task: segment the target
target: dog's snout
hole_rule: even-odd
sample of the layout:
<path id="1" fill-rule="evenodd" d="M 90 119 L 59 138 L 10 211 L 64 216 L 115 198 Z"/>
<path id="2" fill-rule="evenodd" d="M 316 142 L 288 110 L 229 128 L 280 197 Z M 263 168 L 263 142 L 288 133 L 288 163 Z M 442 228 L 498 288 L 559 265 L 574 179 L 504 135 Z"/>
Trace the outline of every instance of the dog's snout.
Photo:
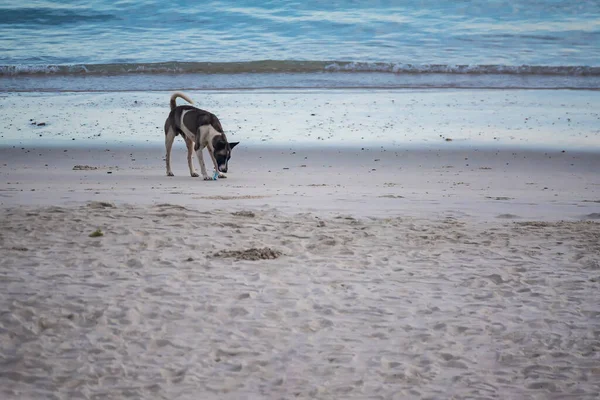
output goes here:
<path id="1" fill-rule="evenodd" d="M 220 165 L 219 167 L 219 171 L 225 173 L 227 173 L 227 166 L 225 165 Z"/>

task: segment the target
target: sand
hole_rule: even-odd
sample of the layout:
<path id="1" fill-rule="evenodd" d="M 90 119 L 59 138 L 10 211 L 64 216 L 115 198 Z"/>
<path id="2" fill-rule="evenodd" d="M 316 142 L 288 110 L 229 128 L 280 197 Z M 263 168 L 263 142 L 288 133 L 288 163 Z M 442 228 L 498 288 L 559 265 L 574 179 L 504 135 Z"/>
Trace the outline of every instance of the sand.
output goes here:
<path id="1" fill-rule="evenodd" d="M 184 144 L 178 140 L 172 162 L 175 177 L 166 177 L 160 137 L 149 143 L 114 143 L 79 138 L 74 142 L 4 142 L 0 154 L 0 397 L 8 399 L 133 398 L 195 399 L 286 398 L 360 399 L 417 398 L 595 398 L 600 390 L 600 174 L 600 161 L 593 136 L 587 151 L 572 147 L 482 146 L 478 141 L 440 140 L 436 145 L 380 144 L 359 145 L 251 141 L 236 148 L 227 179 L 210 182 L 188 176 Z M 68 114 L 69 100 L 89 100 L 99 95 L 54 95 L 52 114 Z M 100 112 L 83 101 L 76 109 L 82 116 Z M 369 115 L 384 117 L 386 108 L 372 108 Z M 364 103 L 348 101 L 349 114 Z M 327 116 L 315 115 L 315 126 L 327 122 Z M 6 126 L 17 118 L 13 114 L 2 121 Z M 371 116 L 353 114 L 361 123 Z M 116 127 L 117 120 L 103 121 Z"/>
<path id="2" fill-rule="evenodd" d="M 221 210 L 194 210 L 175 205 L 108 207 L 95 203 L 72 207 L 23 207 L 4 209 L 1 227 L 2 262 L 2 391 L 4 398 L 171 398 L 449 398 L 593 398 L 600 388 L 599 345 L 600 224 L 593 222 L 466 222 L 459 218 L 429 219 L 396 216 L 388 218 L 321 218 L 309 213 L 292 216 L 257 211 L 252 219 Z M 265 247 L 280 253 L 276 259 L 254 260 L 215 257 L 215 253 Z M 99 227 L 103 237 L 87 237 Z"/>
<path id="3" fill-rule="evenodd" d="M 227 179 L 206 182 L 190 177 L 187 167 L 185 145 L 178 139 L 173 155 L 172 164 L 175 177 L 167 178 L 164 163 L 164 145 L 92 147 L 0 147 L 0 206 L 80 204 L 87 201 L 105 201 L 126 204 L 149 205 L 167 202 L 191 207 L 195 210 L 226 209 L 233 211 L 249 208 L 272 209 L 287 213 L 310 212 L 331 216 L 342 213 L 363 217 L 397 215 L 440 217 L 504 218 L 549 220 L 582 219 L 600 211 L 600 156 L 594 152 L 551 150 L 536 151 L 515 149 L 443 148 L 379 148 L 375 149 L 292 146 L 241 146 L 234 150 Z"/>

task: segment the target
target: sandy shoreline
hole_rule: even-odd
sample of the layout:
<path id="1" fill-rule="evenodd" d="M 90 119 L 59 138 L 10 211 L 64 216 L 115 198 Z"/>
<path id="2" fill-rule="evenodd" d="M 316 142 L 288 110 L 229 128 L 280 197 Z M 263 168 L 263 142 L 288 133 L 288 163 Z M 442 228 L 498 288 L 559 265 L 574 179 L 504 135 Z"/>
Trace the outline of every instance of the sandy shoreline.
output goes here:
<path id="1" fill-rule="evenodd" d="M 184 144 L 177 140 L 172 163 L 176 177 L 165 176 L 164 149 L 159 145 L 147 147 L 42 148 L 0 148 L 1 165 L 0 206 L 7 207 L 18 205 L 74 205 L 89 201 L 106 201 L 122 204 L 150 205 L 167 202 L 189 206 L 195 209 L 274 209 L 288 213 L 312 212 L 333 215 L 344 213 L 356 216 L 412 216 L 534 219 L 538 220 L 593 219 L 600 210 L 600 158 L 596 154 L 571 151 L 537 152 L 513 150 L 495 151 L 471 149 L 450 150 L 430 149 L 397 150 L 290 146 L 285 148 L 240 146 L 232 159 L 229 178 L 214 182 L 206 182 L 189 177 Z M 91 170 L 73 170 L 79 166 L 91 166 Z"/>
<path id="2" fill-rule="evenodd" d="M 485 101 L 466 93 L 440 98 L 432 93 L 411 93 L 402 116 L 389 106 L 407 93 L 371 94 L 346 92 L 346 98 L 317 94 L 222 94 L 207 97 L 208 105 L 221 109 L 240 144 L 231 160 L 229 178 L 210 183 L 188 176 L 184 144 L 178 138 L 171 161 L 176 177 L 166 177 L 159 121 L 164 119 L 164 94 L 11 95 L 1 98 L 0 165 L 0 397 L 8 399 L 126 398 L 203 399 L 272 398 L 377 399 L 400 398 L 595 398 L 600 390 L 600 290 L 600 164 L 595 93 L 556 98 L 524 93 L 479 93 Z M 415 139 L 393 141 L 409 126 Z M 101 237 L 88 236 L 99 228 Z"/>
<path id="3" fill-rule="evenodd" d="M 600 91 L 544 90 L 362 90 L 358 89 L 336 90 L 268 90 L 208 92 L 198 91 L 187 92 L 199 107 L 215 112 L 232 140 L 238 140 L 250 145 L 340 145 L 353 147 L 443 145 L 450 149 L 460 146 L 491 146 L 495 148 L 548 148 L 558 150 L 592 150 L 600 152 L 599 113 Z M 160 144 L 164 139 L 163 125 L 168 111 L 169 92 L 0 93 L 0 105 L 3 115 L 0 119 L 0 142 L 12 145 L 42 146 L 46 143 L 74 142 L 83 147 L 94 145 Z"/>

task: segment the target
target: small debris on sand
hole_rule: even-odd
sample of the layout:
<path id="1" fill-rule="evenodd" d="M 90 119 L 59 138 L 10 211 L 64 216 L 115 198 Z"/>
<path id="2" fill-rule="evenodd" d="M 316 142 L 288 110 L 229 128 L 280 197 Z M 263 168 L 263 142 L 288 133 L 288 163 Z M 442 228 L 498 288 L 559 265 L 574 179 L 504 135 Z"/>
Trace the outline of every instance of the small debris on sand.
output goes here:
<path id="1" fill-rule="evenodd" d="M 244 250 L 224 250 L 213 254 L 213 257 L 220 258 L 234 258 L 238 260 L 249 260 L 253 261 L 260 260 L 275 259 L 281 256 L 282 253 L 276 250 L 266 247 L 261 249 L 257 248 L 252 248 Z"/>
<path id="2" fill-rule="evenodd" d="M 97 231 L 92 232 L 89 236 L 90 237 L 99 237 L 104 236 L 103 232 L 99 229 L 95 230 Z"/>
<path id="3" fill-rule="evenodd" d="M 90 208 L 95 209 L 112 208 L 116 208 L 114 204 L 108 202 L 98 201 L 93 201 L 88 204 L 89 209 Z"/>
<path id="4" fill-rule="evenodd" d="M 235 212 L 232 212 L 232 215 L 242 217 L 254 218 L 255 217 L 255 213 L 251 211 L 239 211 Z"/>
<path id="5" fill-rule="evenodd" d="M 96 170 L 99 168 L 97 167 L 86 165 L 75 165 L 73 168 L 73 170 Z"/>
<path id="6" fill-rule="evenodd" d="M 503 214 L 500 214 L 496 216 L 496 218 L 505 219 L 516 219 L 520 218 L 518 215 L 507 213 Z"/>

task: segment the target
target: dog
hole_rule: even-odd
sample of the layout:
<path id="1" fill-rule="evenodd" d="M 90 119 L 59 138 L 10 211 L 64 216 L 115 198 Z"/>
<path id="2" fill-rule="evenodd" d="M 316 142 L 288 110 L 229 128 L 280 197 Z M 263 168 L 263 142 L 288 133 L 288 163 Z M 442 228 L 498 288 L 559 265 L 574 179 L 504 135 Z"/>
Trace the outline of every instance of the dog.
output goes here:
<path id="1" fill-rule="evenodd" d="M 192 159 L 192 152 L 196 152 L 201 169 L 201 173 L 204 180 L 213 180 L 207 174 L 202 152 L 206 146 L 207 149 L 219 178 L 226 178 L 225 174 L 228 170 L 228 162 L 231 157 L 231 150 L 240 143 L 238 142 L 229 143 L 218 118 L 213 114 L 190 105 L 177 106 L 176 99 L 181 98 L 193 105 L 193 101 L 186 95 L 180 92 L 174 92 L 170 98 L 170 113 L 165 122 L 166 170 L 168 176 L 174 176 L 170 162 L 172 146 L 176 136 L 181 135 L 185 141 L 187 148 L 187 158 L 190 175 L 195 178 L 199 176 L 194 169 Z"/>

